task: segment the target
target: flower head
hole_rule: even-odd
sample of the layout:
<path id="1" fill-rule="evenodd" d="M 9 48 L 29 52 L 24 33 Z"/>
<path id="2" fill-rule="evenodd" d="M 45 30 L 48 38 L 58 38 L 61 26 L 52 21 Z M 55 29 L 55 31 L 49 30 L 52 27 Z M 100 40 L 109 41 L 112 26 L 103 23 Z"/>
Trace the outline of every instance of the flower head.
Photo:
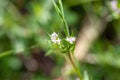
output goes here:
<path id="1" fill-rule="evenodd" d="M 50 35 L 50 37 L 52 42 L 56 44 L 60 44 L 61 40 L 58 36 L 58 34 L 54 32 Z"/>
<path id="2" fill-rule="evenodd" d="M 111 0 L 111 6 L 113 10 L 114 11 L 118 13 L 120 13 L 120 7 L 119 9 L 117 0 L 113 0 L 112 2 Z"/>
<path id="3" fill-rule="evenodd" d="M 67 37 L 65 40 L 69 42 L 70 44 L 74 44 L 72 43 L 75 42 L 76 38 L 75 40 L 75 37 Z"/>
<path id="4" fill-rule="evenodd" d="M 56 38 L 54 37 L 58 37 L 58 34 L 55 32 L 54 32 L 49 36 Z"/>

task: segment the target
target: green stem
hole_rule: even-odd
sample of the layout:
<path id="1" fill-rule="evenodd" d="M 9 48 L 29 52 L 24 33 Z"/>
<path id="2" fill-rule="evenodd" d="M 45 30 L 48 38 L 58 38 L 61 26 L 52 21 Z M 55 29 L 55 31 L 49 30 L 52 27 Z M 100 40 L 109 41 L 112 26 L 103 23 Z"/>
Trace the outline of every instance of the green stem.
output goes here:
<path id="1" fill-rule="evenodd" d="M 1 58 L 5 56 L 10 55 L 13 51 L 14 50 L 10 50 L 2 53 L 0 53 L 0 58 Z"/>
<path id="2" fill-rule="evenodd" d="M 74 69 L 80 80 L 84 80 L 83 79 L 79 70 L 76 66 L 74 62 L 70 53 L 68 53 L 68 56 L 71 63 Z"/>
<path id="3" fill-rule="evenodd" d="M 64 15 L 64 11 L 63 7 L 62 2 L 63 1 L 59 0 L 60 9 L 62 17 L 61 17 L 65 26 L 66 30 L 66 35 L 69 36 L 70 36 L 69 28 L 65 18 Z"/>
<path id="4" fill-rule="evenodd" d="M 10 50 L 8 51 L 7 51 L 0 53 L 0 58 L 7 56 L 15 52 L 14 50 Z M 27 48 L 28 50 L 39 46 L 37 43 L 36 45 L 34 45 L 29 48 Z M 23 51 L 19 51 L 22 52 L 26 50 L 26 49 L 21 50 Z M 19 52 L 18 51 L 18 53 L 19 53 Z"/>
<path id="5" fill-rule="evenodd" d="M 69 28 L 67 23 L 65 19 L 63 17 L 63 22 L 65 26 L 67 34 L 67 36 L 70 36 Z"/>

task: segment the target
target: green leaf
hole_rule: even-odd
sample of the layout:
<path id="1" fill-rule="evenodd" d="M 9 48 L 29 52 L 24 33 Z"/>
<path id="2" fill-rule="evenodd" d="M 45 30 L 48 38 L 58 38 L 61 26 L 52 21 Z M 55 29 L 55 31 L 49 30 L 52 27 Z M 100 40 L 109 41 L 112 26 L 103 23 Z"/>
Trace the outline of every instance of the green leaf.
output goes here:
<path id="1" fill-rule="evenodd" d="M 61 11 L 57 5 L 54 0 L 52 0 L 54 6 L 56 11 L 60 18 L 62 18 L 62 14 Z"/>
<path id="2" fill-rule="evenodd" d="M 89 76 L 87 72 L 88 71 L 84 71 L 84 79 L 82 80 L 89 80 Z"/>
<path id="3" fill-rule="evenodd" d="M 63 1 L 59 0 L 60 9 L 63 16 L 64 19 L 64 12 L 62 2 Z"/>
<path id="4" fill-rule="evenodd" d="M 50 51 L 49 49 L 45 55 L 46 56 L 48 56 L 52 54 L 53 50 L 51 48 Z"/>

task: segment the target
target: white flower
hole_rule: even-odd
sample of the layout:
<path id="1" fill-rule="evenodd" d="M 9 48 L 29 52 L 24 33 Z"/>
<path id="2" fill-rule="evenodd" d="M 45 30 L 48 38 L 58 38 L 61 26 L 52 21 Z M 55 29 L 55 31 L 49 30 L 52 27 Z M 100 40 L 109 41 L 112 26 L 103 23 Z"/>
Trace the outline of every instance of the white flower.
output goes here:
<path id="1" fill-rule="evenodd" d="M 58 34 L 54 32 L 50 35 L 53 37 L 58 37 Z"/>
<path id="2" fill-rule="evenodd" d="M 112 2 L 111 0 L 111 6 L 113 10 L 114 11 L 118 13 L 120 13 L 120 8 L 118 8 L 117 4 L 118 6 L 118 4 L 117 0 L 113 0 Z"/>
<path id="3" fill-rule="evenodd" d="M 76 38 L 74 37 L 67 37 L 65 40 L 69 42 L 70 44 L 74 44 L 72 43 L 75 42 Z"/>
<path id="4" fill-rule="evenodd" d="M 57 38 L 59 39 L 56 39 L 55 43 L 58 44 L 60 44 L 61 40 L 62 39 Z"/>
<path id="5" fill-rule="evenodd" d="M 61 40 L 58 36 L 58 34 L 54 32 L 50 35 L 50 37 L 52 42 L 56 44 L 60 44 Z"/>

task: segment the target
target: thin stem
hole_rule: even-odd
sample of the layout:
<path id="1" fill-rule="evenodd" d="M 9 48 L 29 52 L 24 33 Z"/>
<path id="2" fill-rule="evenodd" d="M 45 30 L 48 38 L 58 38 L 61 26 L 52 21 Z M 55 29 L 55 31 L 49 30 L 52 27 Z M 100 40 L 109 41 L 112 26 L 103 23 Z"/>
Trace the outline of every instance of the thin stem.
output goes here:
<path id="1" fill-rule="evenodd" d="M 67 36 L 70 36 L 69 28 L 67 23 L 65 19 L 63 17 L 63 22 L 65 26 L 67 34 Z"/>
<path id="2" fill-rule="evenodd" d="M 15 52 L 14 50 L 10 50 L 8 51 L 7 51 L 0 53 L 0 58 L 7 56 Z M 22 51 L 28 50 L 39 46 L 37 43 L 36 45 L 34 45 L 26 49 L 24 49 L 21 51 L 16 53 L 24 52 Z"/>
<path id="3" fill-rule="evenodd" d="M 70 36 L 69 28 L 68 25 L 64 16 L 64 11 L 63 7 L 62 2 L 63 1 L 59 0 L 60 9 L 63 21 L 63 22 L 65 26 L 67 34 L 66 32 L 67 37 L 68 36 Z"/>
<path id="4" fill-rule="evenodd" d="M 2 53 L 0 53 L 0 58 L 1 58 L 10 54 L 14 51 L 12 50 L 7 51 Z"/>
<path id="5" fill-rule="evenodd" d="M 58 0 L 59 1 L 59 6 L 56 3 L 54 0 L 52 0 L 53 4 L 58 15 L 59 15 L 60 18 L 64 24 L 65 27 L 65 34 L 66 34 L 66 36 L 70 36 L 70 31 L 69 31 L 69 28 L 68 25 L 65 19 L 65 17 L 64 17 L 64 9 L 63 9 L 62 1 L 61 0 Z M 60 7 L 59 7 L 60 6 Z"/>
<path id="6" fill-rule="evenodd" d="M 68 53 L 68 56 L 71 63 L 74 69 L 80 80 L 84 80 L 83 79 L 80 72 L 79 71 L 79 70 L 76 66 L 74 62 L 70 53 Z"/>

